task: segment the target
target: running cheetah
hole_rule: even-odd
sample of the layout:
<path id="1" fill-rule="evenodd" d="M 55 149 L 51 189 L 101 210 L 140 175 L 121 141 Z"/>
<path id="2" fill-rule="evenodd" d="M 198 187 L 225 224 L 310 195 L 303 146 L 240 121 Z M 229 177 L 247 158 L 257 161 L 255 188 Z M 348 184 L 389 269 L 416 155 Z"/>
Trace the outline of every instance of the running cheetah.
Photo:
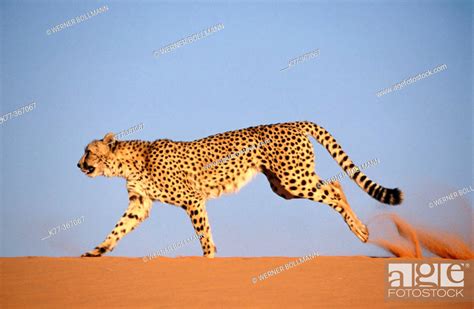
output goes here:
<path id="1" fill-rule="evenodd" d="M 401 204 L 404 194 L 398 189 L 387 189 L 372 181 L 358 169 L 336 141 L 325 129 L 313 123 L 305 121 L 264 125 L 218 134 L 190 142 L 175 142 L 168 139 L 162 139 L 151 142 L 145 141 L 117 141 L 113 133 L 109 133 L 101 140 L 94 140 L 85 148 L 85 152 L 77 165 L 87 176 L 93 177 L 101 175 L 109 177 L 116 176 L 126 178 L 129 201 L 129 206 L 112 231 L 102 243 L 82 256 L 100 256 L 114 249 L 118 241 L 148 217 L 153 201 L 159 201 L 183 208 L 190 218 L 196 233 L 204 235 L 200 240 L 204 257 L 214 258 L 216 251 L 206 210 L 206 201 L 226 193 L 235 192 L 251 180 L 256 173 L 261 172 L 266 176 L 273 191 L 284 199 L 304 198 L 329 205 L 342 216 L 351 231 L 363 242 L 368 242 L 368 229 L 357 217 L 349 205 L 339 183 L 323 181 L 316 175 L 313 148 L 308 136 L 310 135 L 326 148 L 329 153 L 356 184 L 374 198 L 383 203 L 394 205 Z"/>

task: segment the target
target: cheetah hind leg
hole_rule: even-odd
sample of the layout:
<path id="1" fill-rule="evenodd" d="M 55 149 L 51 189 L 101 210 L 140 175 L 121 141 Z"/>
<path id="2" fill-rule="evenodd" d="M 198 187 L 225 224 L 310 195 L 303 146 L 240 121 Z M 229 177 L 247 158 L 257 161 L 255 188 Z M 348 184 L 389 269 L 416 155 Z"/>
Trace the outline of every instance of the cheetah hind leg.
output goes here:
<path id="1" fill-rule="evenodd" d="M 368 229 L 358 218 L 355 214 L 350 207 L 346 197 L 343 191 L 342 187 L 338 181 L 333 181 L 329 184 L 339 193 L 340 199 L 337 203 L 338 204 L 332 207 L 337 211 L 340 212 L 349 228 L 362 242 L 366 243 L 369 237 L 369 233 Z"/>
<path id="2" fill-rule="evenodd" d="M 262 167 L 262 171 L 265 176 L 266 176 L 272 190 L 275 193 L 279 196 L 283 198 L 288 200 L 290 199 L 301 198 L 297 196 L 292 194 L 292 193 L 285 189 L 278 177 L 272 172 L 266 168 Z"/>

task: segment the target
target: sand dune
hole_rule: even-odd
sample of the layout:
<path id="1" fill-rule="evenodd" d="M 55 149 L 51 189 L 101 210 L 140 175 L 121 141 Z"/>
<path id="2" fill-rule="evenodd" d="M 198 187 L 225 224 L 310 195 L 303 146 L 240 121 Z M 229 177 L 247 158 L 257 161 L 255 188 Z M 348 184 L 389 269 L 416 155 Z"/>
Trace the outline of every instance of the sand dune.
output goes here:
<path id="1" fill-rule="evenodd" d="M 445 304 L 441 303 L 403 302 L 388 302 L 384 300 L 385 263 L 396 259 L 357 257 L 331 257 L 317 256 L 305 262 L 262 281 L 251 282 L 260 274 L 297 259 L 289 257 L 241 258 L 225 258 L 207 259 L 199 257 L 166 258 L 160 257 L 145 264 L 141 258 L 119 258 L 113 257 L 91 258 L 60 258 L 38 257 L 1 258 L 1 308 L 62 308 L 66 307 L 105 308 L 133 307 L 140 308 L 330 308 L 373 307 L 472 308 L 470 303 Z"/>
<path id="2" fill-rule="evenodd" d="M 386 263 L 401 260 L 396 258 L 372 258 L 359 256 L 345 257 L 326 257 L 313 254 L 303 258 L 285 257 L 241 258 L 223 258 L 209 259 L 198 257 L 167 258 L 159 257 L 145 263 L 142 258 L 120 258 L 112 257 L 90 258 L 59 258 L 37 257 L 0 258 L 1 274 L 1 306 L 7 308 L 13 307 L 30 308 L 35 307 L 53 308 L 65 306 L 91 308 L 114 308 L 125 307 L 148 308 L 322 308 L 384 307 L 419 308 L 472 308 L 472 303 L 394 302 L 385 300 Z M 472 259 L 474 255 L 470 249 L 458 236 L 413 226 L 395 215 L 385 215 L 374 218 L 378 221 L 388 220 L 393 229 L 385 238 L 377 238 L 370 241 L 398 257 L 413 259 L 423 258 L 422 248 L 444 259 Z M 383 230 L 389 230 L 390 224 L 383 223 Z M 266 277 L 261 275 L 270 271 L 274 271 Z"/>

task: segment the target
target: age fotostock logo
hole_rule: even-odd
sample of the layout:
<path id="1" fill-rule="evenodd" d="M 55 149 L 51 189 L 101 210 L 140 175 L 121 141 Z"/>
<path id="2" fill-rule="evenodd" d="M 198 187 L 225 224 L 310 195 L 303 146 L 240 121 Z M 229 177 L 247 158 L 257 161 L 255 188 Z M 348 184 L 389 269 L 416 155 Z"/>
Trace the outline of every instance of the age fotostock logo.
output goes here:
<path id="1" fill-rule="evenodd" d="M 443 300 L 469 300 L 471 296 L 471 288 L 469 282 L 471 272 L 469 262 L 420 262 L 399 263 L 387 263 L 387 287 L 386 298 L 391 300 L 414 299 L 426 300 L 430 299 Z"/>

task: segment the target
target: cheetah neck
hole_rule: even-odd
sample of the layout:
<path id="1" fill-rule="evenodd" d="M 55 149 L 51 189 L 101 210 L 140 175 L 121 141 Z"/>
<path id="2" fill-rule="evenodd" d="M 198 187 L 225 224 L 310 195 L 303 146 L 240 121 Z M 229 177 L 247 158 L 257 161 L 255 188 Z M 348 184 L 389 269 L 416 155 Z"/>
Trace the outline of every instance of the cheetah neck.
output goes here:
<path id="1" fill-rule="evenodd" d="M 123 177 L 121 178 L 129 179 L 140 175 L 140 173 L 144 172 L 146 160 L 150 143 L 145 141 L 131 140 L 133 141 L 117 141 L 113 150 L 113 157 L 108 163 L 108 167 L 111 174 L 107 176 Z"/>

